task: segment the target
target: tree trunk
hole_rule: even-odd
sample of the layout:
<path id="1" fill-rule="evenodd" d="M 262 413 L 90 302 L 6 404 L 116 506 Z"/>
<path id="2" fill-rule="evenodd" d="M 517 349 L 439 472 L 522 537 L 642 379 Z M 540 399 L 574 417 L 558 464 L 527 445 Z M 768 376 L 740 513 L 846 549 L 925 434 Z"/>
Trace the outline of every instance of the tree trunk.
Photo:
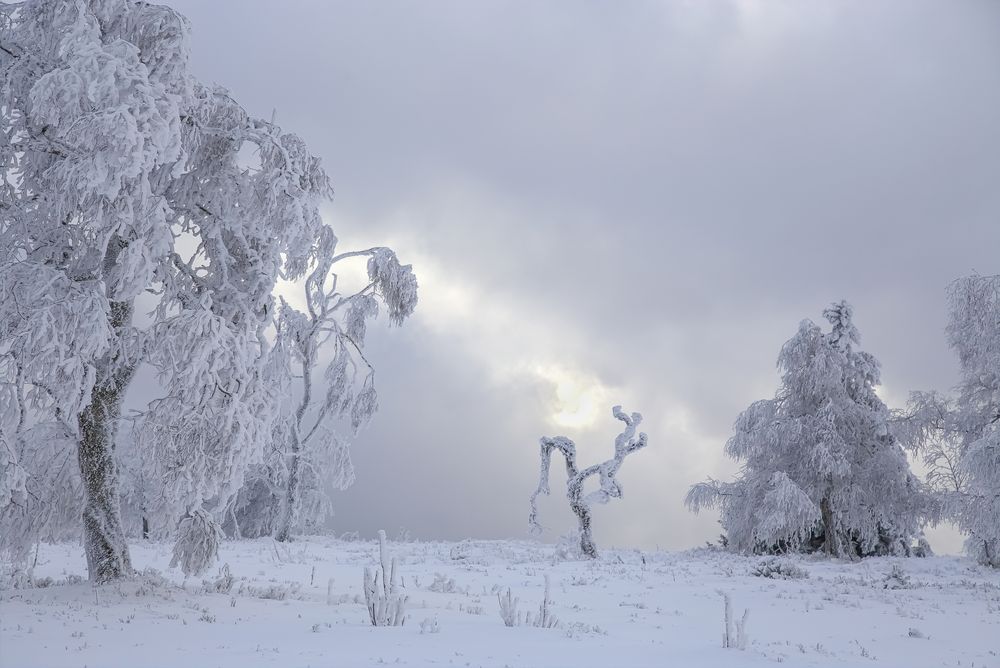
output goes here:
<path id="1" fill-rule="evenodd" d="M 592 538 L 591 523 L 591 517 L 589 509 L 586 505 L 581 502 L 571 503 L 571 508 L 578 518 L 580 531 L 581 550 L 587 557 L 597 559 L 597 548 Z"/>
<path id="2" fill-rule="evenodd" d="M 134 373 L 134 364 L 122 364 L 115 352 L 100 361 L 90 404 L 79 415 L 80 440 L 78 446 L 78 458 L 85 496 L 83 519 L 84 544 L 90 580 L 97 582 L 105 582 L 130 575 L 132 571 L 120 513 L 117 465 L 115 459 L 115 439 L 125 390 Z M 131 302 L 111 302 L 111 323 L 117 333 L 130 324 L 132 307 Z"/>
<path id="3" fill-rule="evenodd" d="M 841 556 L 841 548 L 839 542 L 839 538 L 834 525 L 834 518 L 828 497 L 824 497 L 821 501 L 820 506 L 824 531 L 824 551 L 831 556 Z"/>
<path id="4" fill-rule="evenodd" d="M 295 520 L 295 508 L 298 501 L 300 458 L 300 450 L 297 435 L 292 437 L 291 450 L 291 459 L 289 467 L 285 501 L 277 530 L 275 534 L 275 540 L 282 542 L 287 542 L 291 540 L 291 530 Z"/>
<path id="5" fill-rule="evenodd" d="M 311 403 L 311 371 L 313 364 L 313 359 L 311 355 L 305 355 L 302 362 L 303 397 L 296 411 L 295 420 L 291 427 L 290 450 L 291 459 L 289 465 L 285 504 L 274 539 L 280 542 L 288 542 L 291 538 L 291 532 L 296 520 L 296 508 L 299 502 L 300 475 L 302 450 L 300 435 L 301 424 L 306 411 Z"/>

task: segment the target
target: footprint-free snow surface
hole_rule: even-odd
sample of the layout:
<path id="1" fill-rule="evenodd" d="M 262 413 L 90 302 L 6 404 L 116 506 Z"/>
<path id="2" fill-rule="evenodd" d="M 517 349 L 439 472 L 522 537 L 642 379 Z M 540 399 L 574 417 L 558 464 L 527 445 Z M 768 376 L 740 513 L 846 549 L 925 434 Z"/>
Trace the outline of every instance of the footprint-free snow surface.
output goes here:
<path id="1" fill-rule="evenodd" d="M 379 556 L 376 543 L 312 537 L 281 545 L 268 539 L 224 543 L 219 564 L 208 576 L 186 579 L 168 568 L 170 549 L 165 543 L 133 544 L 132 561 L 141 574 L 131 581 L 96 587 L 86 582 L 82 549 L 77 545 L 40 546 L 33 585 L 6 567 L 0 599 L 0 664 L 4 667 L 199 667 L 408 665 L 413 666 L 599 666 L 603 668 L 633 666 L 897 666 L 903 668 L 941 666 L 1000 667 L 1000 574 L 958 557 L 876 558 L 854 563 L 795 557 L 780 559 L 753 575 L 764 560 L 705 549 L 679 553 L 605 550 L 598 561 L 560 559 L 552 546 L 515 541 L 467 541 L 455 543 L 390 542 L 408 599 L 406 623 L 400 627 L 371 627 L 363 600 L 363 567 L 375 567 Z M 497 597 L 510 589 L 522 613 L 536 612 L 544 596 L 546 574 L 550 582 L 550 611 L 558 620 L 557 627 L 504 626 Z M 724 602 L 722 591 L 732 598 L 733 628 L 747 609 L 746 650 L 723 648 Z"/>

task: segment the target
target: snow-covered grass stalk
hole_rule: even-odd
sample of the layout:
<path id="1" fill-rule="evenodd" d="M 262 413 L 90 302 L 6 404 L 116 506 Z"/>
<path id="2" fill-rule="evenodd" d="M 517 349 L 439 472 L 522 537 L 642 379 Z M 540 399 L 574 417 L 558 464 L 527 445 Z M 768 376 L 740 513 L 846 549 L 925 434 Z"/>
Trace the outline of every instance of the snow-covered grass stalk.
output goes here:
<path id="1" fill-rule="evenodd" d="M 530 508 L 529 523 L 533 531 L 537 533 L 542 529 L 538 521 L 537 497 L 550 494 L 549 473 L 552 450 L 559 450 L 565 458 L 568 477 L 567 482 L 567 496 L 571 509 L 578 518 L 580 534 L 581 552 L 591 558 L 597 558 L 597 549 L 592 537 L 591 522 L 591 506 L 595 503 L 607 503 L 609 499 L 622 497 L 622 487 L 615 477 L 626 456 L 644 447 L 648 441 L 645 432 L 635 436 L 635 429 L 643 421 L 640 413 L 628 415 L 622 411 L 621 406 L 613 406 L 612 415 L 626 424 L 625 430 L 615 439 L 615 450 L 613 458 L 582 470 L 577 469 L 576 448 L 574 441 L 562 436 L 540 438 L 541 469 L 539 485 L 530 498 Z M 586 480 L 595 475 L 599 476 L 600 488 L 584 496 L 583 491 Z"/>
<path id="2" fill-rule="evenodd" d="M 500 609 L 500 613 L 506 627 L 514 627 L 519 625 L 523 618 L 518 613 L 517 607 L 520 599 L 512 596 L 511 588 L 508 588 L 505 596 L 498 593 L 498 600 Z"/>
<path id="3" fill-rule="evenodd" d="M 559 626 L 559 620 L 552 612 L 552 602 L 550 594 L 550 579 L 546 573 L 544 595 L 537 614 L 518 612 L 519 598 L 513 596 L 509 587 L 505 595 L 498 594 L 498 599 L 501 617 L 506 627 L 525 626 L 540 628 L 555 628 Z"/>
<path id="4" fill-rule="evenodd" d="M 543 599 L 539 606 L 539 611 L 537 616 L 533 617 L 529 614 L 526 623 L 530 626 L 541 628 L 554 628 L 559 624 L 558 619 L 551 613 L 550 580 L 548 574 L 544 575 L 545 586 Z"/>
<path id="5" fill-rule="evenodd" d="M 723 648 L 733 648 L 743 650 L 747 649 L 748 639 L 746 628 L 749 615 L 749 609 L 745 609 L 741 618 L 735 622 L 735 631 L 734 628 L 731 598 L 729 594 L 720 590 L 719 593 L 724 597 L 724 628 L 722 644 Z"/>
<path id="6" fill-rule="evenodd" d="M 408 597 L 400 592 L 397 574 L 397 561 L 395 557 L 389 558 L 386 549 L 386 535 L 384 530 L 378 530 L 380 566 L 376 569 L 365 568 L 363 581 L 365 598 L 370 620 L 373 626 L 402 626 L 405 621 L 405 608 Z"/>

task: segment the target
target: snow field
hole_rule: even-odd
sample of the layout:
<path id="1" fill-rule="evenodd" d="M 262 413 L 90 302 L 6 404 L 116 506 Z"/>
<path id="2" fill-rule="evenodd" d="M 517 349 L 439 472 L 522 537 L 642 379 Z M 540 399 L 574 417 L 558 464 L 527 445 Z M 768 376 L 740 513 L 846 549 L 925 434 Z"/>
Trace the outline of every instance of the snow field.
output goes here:
<path id="1" fill-rule="evenodd" d="M 75 544 L 42 545 L 34 575 L 36 586 L 14 588 L 18 580 L 7 567 L 0 596 L 0 667 L 189 667 L 429 665 L 454 666 L 769 666 L 779 662 L 794 666 L 1000 666 L 1000 574 L 961 557 L 871 558 L 856 563 L 799 557 L 779 558 L 781 566 L 794 565 L 787 579 L 751 575 L 763 559 L 704 549 L 680 553 L 604 550 L 599 561 L 560 561 L 551 546 L 521 541 L 391 542 L 408 600 L 406 623 L 400 627 L 371 627 L 364 603 L 361 572 L 378 564 L 377 543 L 309 536 L 284 545 L 269 539 L 224 542 L 219 565 L 208 578 L 184 578 L 178 570 L 168 570 L 170 544 L 142 542 L 131 545 L 133 564 L 144 574 L 130 581 L 96 587 L 88 583 L 82 548 Z M 560 622 L 558 628 L 507 627 L 501 618 L 498 595 L 510 589 L 523 612 L 538 612 L 547 574 L 551 584 L 552 612 Z M 724 607 L 722 592 L 730 595 L 736 621 L 749 609 L 747 650 L 723 649 Z"/>

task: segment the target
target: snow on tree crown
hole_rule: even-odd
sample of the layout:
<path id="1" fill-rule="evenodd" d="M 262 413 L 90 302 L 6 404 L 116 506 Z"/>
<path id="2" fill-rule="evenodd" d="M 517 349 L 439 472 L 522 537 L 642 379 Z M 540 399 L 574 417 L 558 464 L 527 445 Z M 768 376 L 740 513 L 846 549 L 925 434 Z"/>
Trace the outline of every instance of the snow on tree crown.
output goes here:
<path id="1" fill-rule="evenodd" d="M 860 335 L 853 323 L 853 308 L 845 299 L 833 304 L 823 311 L 823 315 L 832 326 L 832 330 L 829 336 L 832 342 L 843 347 L 860 343 Z"/>

